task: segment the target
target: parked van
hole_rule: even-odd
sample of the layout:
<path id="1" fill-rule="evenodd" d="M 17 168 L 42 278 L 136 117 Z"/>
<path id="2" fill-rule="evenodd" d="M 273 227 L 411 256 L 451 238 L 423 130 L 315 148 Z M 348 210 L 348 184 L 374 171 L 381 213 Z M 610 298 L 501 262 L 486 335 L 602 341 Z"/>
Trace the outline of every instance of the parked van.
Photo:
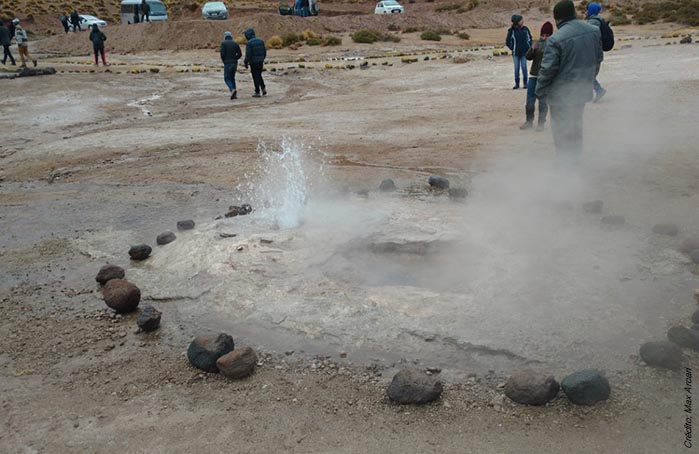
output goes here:
<path id="1" fill-rule="evenodd" d="M 121 9 L 120 13 L 123 24 L 130 24 L 139 22 L 142 14 L 140 7 L 142 0 L 121 0 Z M 160 21 L 164 21 L 168 20 L 167 12 L 164 3 L 160 0 L 146 0 L 150 8 L 149 20 L 153 22 Z M 135 22 L 135 11 L 138 6 L 139 19 Z"/>

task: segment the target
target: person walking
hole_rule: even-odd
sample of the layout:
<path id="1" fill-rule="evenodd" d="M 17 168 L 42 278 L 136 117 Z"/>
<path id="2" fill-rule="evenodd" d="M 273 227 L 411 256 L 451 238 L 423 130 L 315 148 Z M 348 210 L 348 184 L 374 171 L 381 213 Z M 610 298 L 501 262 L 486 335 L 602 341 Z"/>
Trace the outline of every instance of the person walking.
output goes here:
<path id="1" fill-rule="evenodd" d="M 66 34 L 69 32 L 69 20 L 66 14 L 61 14 L 60 19 L 62 25 Z"/>
<path id="2" fill-rule="evenodd" d="M 28 37 L 26 32 L 20 25 L 20 20 L 15 18 L 13 21 L 13 25 L 15 26 L 15 39 L 18 46 L 19 53 L 21 61 L 21 66 L 26 68 L 26 60 L 29 60 L 33 62 L 33 66 L 36 67 L 37 65 L 37 60 L 33 59 L 29 54 L 28 49 Z"/>
<path id="3" fill-rule="evenodd" d="M 220 53 L 224 68 L 224 80 L 230 92 L 230 99 L 232 100 L 237 99 L 237 92 L 235 78 L 237 69 L 238 61 L 242 56 L 241 48 L 233 39 L 231 32 L 227 31 L 224 34 L 224 39 L 220 47 Z"/>
<path id="4" fill-rule="evenodd" d="M 97 24 L 93 24 L 91 32 L 89 38 L 93 45 L 94 56 L 95 62 L 95 66 L 98 66 L 98 58 L 101 54 L 102 61 L 104 66 L 107 66 L 105 50 L 105 42 L 107 39 L 106 35 L 99 29 Z"/>
<path id="5" fill-rule="evenodd" d="M 586 20 L 587 20 L 587 23 L 595 26 L 601 30 L 602 24 L 603 19 L 599 15 L 602 9 L 601 4 L 594 2 L 588 4 Z M 593 89 L 595 93 L 595 98 L 593 102 L 599 102 L 605 95 L 607 91 L 603 88 L 596 78 L 594 79 Z"/>
<path id="6" fill-rule="evenodd" d="M 543 131 L 548 111 L 547 97 L 539 98 L 535 95 L 538 75 L 545 50 L 547 38 L 553 34 L 553 24 L 547 21 L 541 28 L 540 33 L 540 39 L 526 52 L 526 59 L 532 62 L 527 88 L 527 94 L 525 110 L 526 118 L 526 122 L 519 128 L 523 130 L 532 128 L 535 114 L 535 105 L 537 98 L 539 102 L 539 111 L 537 131 Z"/>
<path id="7" fill-rule="evenodd" d="M 82 31 L 80 23 L 80 17 L 76 10 L 75 10 L 71 13 L 70 20 L 70 21 L 73 26 L 73 32 Z"/>
<path id="8" fill-rule="evenodd" d="M 141 14 L 141 22 L 150 22 L 149 19 L 150 11 L 150 7 L 146 0 L 142 0 L 140 8 Z"/>
<path id="9" fill-rule="evenodd" d="M 254 29 L 250 28 L 244 32 L 244 35 L 247 40 L 244 64 L 246 68 L 250 67 L 255 89 L 254 97 L 260 97 L 260 89 L 263 96 L 267 95 L 265 84 L 262 75 L 264 61 L 266 57 L 266 48 L 263 40 L 255 37 Z"/>
<path id="10" fill-rule="evenodd" d="M 546 47 L 538 77 L 535 93 L 539 98 L 546 97 L 550 107 L 553 137 L 557 157 L 562 164 L 568 166 L 576 163 L 582 151 L 583 141 L 583 117 L 585 104 L 592 100 L 593 84 L 603 58 L 600 29 L 577 19 L 575 7 L 571 0 L 563 0 L 555 5 L 553 12 L 558 30 L 547 40 Z"/>
<path id="11" fill-rule="evenodd" d="M 506 46 L 512 51 L 514 66 L 514 74 L 515 84 L 512 89 L 520 89 L 520 68 L 522 73 L 523 83 L 522 88 L 526 89 L 528 82 L 527 65 L 525 56 L 531 46 L 532 38 L 529 29 L 523 25 L 523 16 L 514 13 L 511 18 L 512 25 L 508 31 L 506 39 Z"/>
<path id="12" fill-rule="evenodd" d="M 2 62 L 4 66 L 9 58 L 12 66 L 16 66 L 16 62 L 10 50 L 11 40 L 12 36 L 8 27 L 5 26 L 4 22 L 0 21 L 0 43 L 3 47 L 3 58 Z"/>

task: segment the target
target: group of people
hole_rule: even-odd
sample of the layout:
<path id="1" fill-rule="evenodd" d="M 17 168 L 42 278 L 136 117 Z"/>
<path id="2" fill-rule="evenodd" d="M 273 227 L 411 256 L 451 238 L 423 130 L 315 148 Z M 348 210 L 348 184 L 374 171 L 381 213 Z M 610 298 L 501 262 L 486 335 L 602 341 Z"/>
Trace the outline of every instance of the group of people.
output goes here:
<path id="1" fill-rule="evenodd" d="M 15 66 L 16 62 L 10 50 L 11 41 L 13 36 L 17 44 L 21 62 L 21 67 L 26 67 L 26 61 L 31 61 L 36 68 L 37 64 L 37 60 L 32 58 L 29 54 L 28 47 L 28 36 L 26 31 L 20 26 L 20 20 L 15 18 L 6 26 L 4 23 L 0 23 L 0 42 L 3 47 L 3 58 L 2 62 L 4 66 L 9 58 L 11 65 Z"/>
<path id="2" fill-rule="evenodd" d="M 71 25 L 73 26 L 73 32 L 82 31 L 80 20 L 80 16 L 76 10 L 75 10 L 68 17 L 65 13 L 60 16 L 60 20 L 66 34 L 68 33 Z"/>
<path id="3" fill-rule="evenodd" d="M 253 97 L 267 96 L 266 86 L 262 75 L 264 62 L 266 56 L 266 47 L 263 40 L 256 37 L 253 29 L 249 28 L 243 33 L 247 41 L 244 62 L 245 68 L 249 68 L 252 75 L 254 86 L 254 92 Z M 231 100 L 237 99 L 237 92 L 235 78 L 239 59 L 243 57 L 241 49 L 239 45 L 233 38 L 231 33 L 227 31 L 224 34 L 224 39 L 220 47 L 220 54 L 224 67 L 224 80 L 229 90 Z"/>
<path id="4" fill-rule="evenodd" d="M 532 44 L 532 36 L 520 15 L 512 15 L 512 27 L 508 30 L 506 44 L 513 54 L 515 83 L 513 89 L 520 89 L 520 79 L 527 90 L 525 109 L 526 121 L 519 129 L 530 129 L 534 127 L 535 105 L 538 100 L 539 108 L 537 131 L 543 131 L 550 106 L 553 138 L 558 159 L 570 163 L 575 162 L 582 151 L 582 129 L 585 104 L 591 101 L 598 102 L 607 92 L 596 79 L 603 59 L 602 32 L 603 19 L 599 17 L 601 6 L 595 2 L 588 4 L 586 22 L 578 20 L 573 1 L 563 0 L 556 4 L 553 10 L 557 30 L 554 34 L 553 25 L 548 21 L 541 27 L 539 40 Z M 527 73 L 527 61 L 532 61 L 531 71 Z"/>
<path id="5" fill-rule="evenodd" d="M 150 11 L 151 13 L 150 6 L 146 1 L 147 0 L 142 0 L 140 5 L 134 5 L 134 14 L 133 23 L 137 24 L 140 22 L 150 22 Z"/>

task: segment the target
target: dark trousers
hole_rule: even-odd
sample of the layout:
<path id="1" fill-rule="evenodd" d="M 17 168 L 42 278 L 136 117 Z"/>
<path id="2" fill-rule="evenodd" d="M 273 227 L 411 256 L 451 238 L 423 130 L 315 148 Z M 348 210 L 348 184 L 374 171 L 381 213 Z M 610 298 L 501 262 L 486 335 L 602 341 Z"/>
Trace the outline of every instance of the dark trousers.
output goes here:
<path id="1" fill-rule="evenodd" d="M 99 55 L 101 55 L 103 64 L 106 65 L 106 56 L 104 47 L 99 48 L 95 47 L 93 47 L 94 53 L 95 64 L 98 65 L 98 59 Z"/>
<path id="2" fill-rule="evenodd" d="M 73 26 L 74 28 L 74 32 L 81 31 L 82 31 L 80 23 L 78 22 L 76 25 L 74 22 Z"/>
<path id="3" fill-rule="evenodd" d="M 575 164 L 582 151 L 583 141 L 583 124 L 584 104 L 578 105 L 551 105 L 551 124 L 557 159 L 559 159 L 564 164 Z"/>
<path id="4" fill-rule="evenodd" d="M 4 53 L 2 63 L 5 64 L 8 58 L 9 58 L 13 66 L 14 65 L 16 64 L 15 60 L 10 50 L 10 46 L 9 44 L 7 45 L 3 45 L 3 49 Z"/>
<path id="5" fill-rule="evenodd" d="M 525 110 L 526 114 L 526 121 L 533 124 L 535 113 L 535 103 L 538 98 L 539 104 L 539 111 L 538 124 L 543 126 L 545 124 L 548 111 L 548 105 L 546 97 L 537 97 L 535 93 L 537 82 L 537 77 L 530 77 L 528 81 L 527 90 L 527 94 Z"/>
<path id="6" fill-rule="evenodd" d="M 237 62 L 232 63 L 224 63 L 224 81 L 231 92 L 236 89 L 235 77 L 237 69 Z"/>
<path id="7" fill-rule="evenodd" d="M 62 24 L 64 28 L 65 33 L 68 33 L 69 31 L 69 26 L 68 22 L 66 22 L 62 23 Z"/>
<path id="8" fill-rule="evenodd" d="M 149 22 L 149 13 L 144 13 L 141 18 L 141 22 Z"/>
<path id="9" fill-rule="evenodd" d="M 267 90 L 266 89 L 264 81 L 262 75 L 263 65 L 263 61 L 258 63 L 250 63 L 251 72 L 254 84 L 255 89 L 255 93 L 259 93 L 261 89 L 263 92 Z"/>

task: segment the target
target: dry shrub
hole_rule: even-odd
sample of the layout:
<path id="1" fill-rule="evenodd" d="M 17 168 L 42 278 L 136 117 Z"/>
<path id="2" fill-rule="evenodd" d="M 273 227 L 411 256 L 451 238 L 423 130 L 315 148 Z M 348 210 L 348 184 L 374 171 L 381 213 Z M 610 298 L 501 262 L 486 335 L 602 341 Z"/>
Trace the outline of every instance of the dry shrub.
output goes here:
<path id="1" fill-rule="evenodd" d="M 424 40 L 437 41 L 441 41 L 441 37 L 438 33 L 434 31 L 428 30 L 429 31 L 424 31 L 421 35 L 421 39 Z"/>
<path id="2" fill-rule="evenodd" d="M 342 44 L 342 39 L 331 35 L 331 36 L 324 38 L 322 46 L 337 46 Z"/>
<path id="3" fill-rule="evenodd" d="M 273 35 L 275 36 L 270 37 L 266 42 L 267 47 L 271 49 L 282 49 L 283 47 L 283 39 L 279 36 L 277 35 Z"/>
<path id="4" fill-rule="evenodd" d="M 301 39 L 306 41 L 313 38 L 318 38 L 318 36 L 316 33 L 309 29 L 305 29 L 301 34 Z"/>
<path id="5" fill-rule="evenodd" d="M 239 36 L 235 38 L 234 41 L 240 45 L 244 45 L 247 44 L 247 39 L 243 36 Z"/>

